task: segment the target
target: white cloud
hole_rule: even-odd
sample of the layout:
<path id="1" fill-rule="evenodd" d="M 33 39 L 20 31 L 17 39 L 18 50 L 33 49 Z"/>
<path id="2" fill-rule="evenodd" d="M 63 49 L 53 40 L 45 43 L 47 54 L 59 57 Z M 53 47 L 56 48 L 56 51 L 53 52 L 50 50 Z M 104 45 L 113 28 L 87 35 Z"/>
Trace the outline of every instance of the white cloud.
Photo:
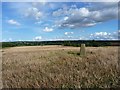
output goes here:
<path id="1" fill-rule="evenodd" d="M 71 8 L 76 8 L 78 7 L 74 4 L 75 5 L 71 5 Z"/>
<path id="2" fill-rule="evenodd" d="M 118 33 L 120 33 L 120 30 L 118 30 Z"/>
<path id="3" fill-rule="evenodd" d="M 73 38 L 73 36 L 66 36 L 69 38 Z"/>
<path id="4" fill-rule="evenodd" d="M 39 22 L 35 22 L 35 24 L 41 24 L 43 22 L 41 21 L 37 21 Z"/>
<path id="5" fill-rule="evenodd" d="M 90 34 L 89 38 L 91 39 L 104 40 L 116 40 L 120 38 L 118 38 L 119 36 L 117 32 L 107 33 L 109 32 L 94 32 L 96 33 Z"/>
<path id="6" fill-rule="evenodd" d="M 29 8 L 28 8 L 25 13 L 25 16 L 28 17 L 32 17 L 37 20 L 39 20 L 43 15 L 44 14 L 37 9 L 39 8 L 33 7 Z"/>
<path id="7" fill-rule="evenodd" d="M 105 3 L 97 3 L 96 2 L 97 6 L 92 3 L 92 5 L 88 7 L 77 8 L 75 5 L 71 5 L 71 8 L 67 9 L 59 9 L 53 12 L 53 16 L 58 17 L 58 16 L 62 16 L 65 18 L 62 20 L 57 21 L 61 29 L 62 28 L 66 28 L 64 27 L 73 28 L 88 27 L 95 26 L 96 24 L 100 24 L 100 23 L 115 19 L 117 19 L 118 13 L 117 3 L 107 2 Z M 103 7 L 100 6 L 104 5 L 103 6 Z M 74 6 L 74 9 L 73 7 Z"/>
<path id="8" fill-rule="evenodd" d="M 12 40 L 12 38 L 10 38 L 7 40 L 11 42 Z"/>
<path id="9" fill-rule="evenodd" d="M 64 20 L 67 20 L 68 18 L 69 17 L 64 17 Z"/>
<path id="10" fill-rule="evenodd" d="M 62 15 L 63 11 L 62 13 L 62 9 L 57 10 L 59 11 L 54 11 L 53 14 L 53 16 L 58 16 Z"/>
<path id="11" fill-rule="evenodd" d="M 42 39 L 42 37 L 41 36 L 37 36 L 32 40 L 37 41 L 43 40 Z"/>
<path id="12" fill-rule="evenodd" d="M 49 41 L 62 41 L 66 40 L 61 38 L 58 38 L 54 39 L 49 39 Z"/>
<path id="13" fill-rule="evenodd" d="M 52 32 L 54 30 L 51 28 L 46 27 L 42 30 L 45 32 Z"/>
<path id="14" fill-rule="evenodd" d="M 88 9 L 83 7 L 84 8 L 74 9 L 71 11 L 73 16 L 77 15 L 78 14 L 84 17 L 87 17 L 89 14 L 90 13 Z"/>
<path id="15" fill-rule="evenodd" d="M 63 33 L 66 35 L 68 35 L 68 32 Z"/>
<path id="16" fill-rule="evenodd" d="M 104 36 L 109 34 L 106 32 L 97 32 L 93 35 L 98 36 Z"/>
<path id="17" fill-rule="evenodd" d="M 73 32 L 65 32 L 64 34 L 66 35 L 73 34 Z"/>
<path id="18" fill-rule="evenodd" d="M 21 41 L 23 40 L 19 40 L 17 41 Z"/>
<path id="19" fill-rule="evenodd" d="M 22 25 L 20 23 L 12 19 L 10 20 L 7 21 L 7 22 L 12 25 L 18 25 L 16 26 Z"/>
<path id="20" fill-rule="evenodd" d="M 81 40 L 87 40 L 88 38 L 81 36 L 83 37 L 78 38 Z"/>
<path id="21" fill-rule="evenodd" d="M 6 39 L 2 39 L 2 42 L 6 42 Z"/>

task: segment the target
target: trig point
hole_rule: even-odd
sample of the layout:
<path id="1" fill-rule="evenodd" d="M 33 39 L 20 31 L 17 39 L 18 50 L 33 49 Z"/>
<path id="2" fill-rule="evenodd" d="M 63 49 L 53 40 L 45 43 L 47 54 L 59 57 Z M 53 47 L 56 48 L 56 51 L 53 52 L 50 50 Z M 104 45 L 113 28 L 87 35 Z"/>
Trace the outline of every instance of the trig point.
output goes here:
<path id="1" fill-rule="evenodd" d="M 85 48 L 85 44 L 81 44 L 80 51 L 80 56 L 85 56 L 86 54 Z"/>

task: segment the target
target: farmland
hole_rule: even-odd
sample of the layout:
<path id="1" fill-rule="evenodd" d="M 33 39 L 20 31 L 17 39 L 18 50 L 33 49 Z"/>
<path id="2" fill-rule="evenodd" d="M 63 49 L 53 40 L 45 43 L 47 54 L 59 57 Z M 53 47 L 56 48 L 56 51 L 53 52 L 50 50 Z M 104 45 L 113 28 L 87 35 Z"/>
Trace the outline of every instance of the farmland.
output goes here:
<path id="1" fill-rule="evenodd" d="M 6 88 L 82 88 L 101 88 L 120 87 L 118 80 L 119 80 L 118 69 L 118 46 L 94 47 L 86 47 L 86 56 L 84 57 L 80 57 L 79 53 L 80 49 L 80 47 L 75 47 L 56 45 L 47 45 L 45 46 L 28 46 L 14 47 L 6 48 L 2 49 L 2 75 L 3 87 Z"/>

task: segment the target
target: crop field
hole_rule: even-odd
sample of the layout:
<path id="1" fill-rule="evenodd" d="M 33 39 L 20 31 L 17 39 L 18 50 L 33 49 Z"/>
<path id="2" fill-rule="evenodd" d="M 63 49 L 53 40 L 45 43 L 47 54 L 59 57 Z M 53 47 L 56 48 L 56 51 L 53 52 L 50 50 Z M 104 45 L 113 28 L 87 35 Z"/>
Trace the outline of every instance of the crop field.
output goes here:
<path id="1" fill-rule="evenodd" d="M 112 87 L 113 88 L 120 87 L 119 82 L 120 78 L 118 74 L 118 47 L 90 47 L 86 47 L 86 56 L 82 57 L 79 55 L 80 47 L 74 47 L 55 45 L 51 45 L 46 46 L 28 46 L 16 47 L 6 48 L 2 49 L 2 75 L 3 87 L 6 88 L 108 88 Z"/>

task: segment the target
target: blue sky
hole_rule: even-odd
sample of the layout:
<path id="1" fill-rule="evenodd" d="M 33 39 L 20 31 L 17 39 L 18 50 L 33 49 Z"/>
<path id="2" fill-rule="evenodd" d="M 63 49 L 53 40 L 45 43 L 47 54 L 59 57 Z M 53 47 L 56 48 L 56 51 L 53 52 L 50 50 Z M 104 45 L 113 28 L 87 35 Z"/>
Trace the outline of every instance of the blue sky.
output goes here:
<path id="1" fill-rule="evenodd" d="M 110 40 L 114 40 L 118 39 L 118 31 L 119 33 L 118 26 L 118 10 L 117 3 L 113 2 L 91 2 L 93 3 L 87 2 L 30 2 L 2 2 L 2 41 L 42 41 L 61 40 Z"/>

